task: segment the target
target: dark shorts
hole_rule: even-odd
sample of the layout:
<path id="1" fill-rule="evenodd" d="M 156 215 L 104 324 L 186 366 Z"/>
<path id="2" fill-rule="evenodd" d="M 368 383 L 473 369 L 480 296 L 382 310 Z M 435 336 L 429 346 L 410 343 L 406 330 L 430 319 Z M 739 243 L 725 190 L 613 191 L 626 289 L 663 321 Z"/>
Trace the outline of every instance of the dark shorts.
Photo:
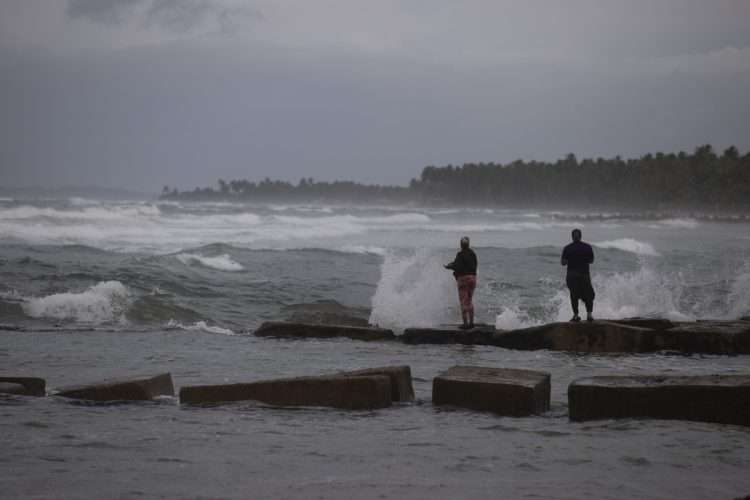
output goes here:
<path id="1" fill-rule="evenodd" d="M 569 274 L 566 278 L 566 283 L 569 290 L 572 300 L 581 300 L 587 303 L 593 302 L 595 295 L 591 282 L 590 275 L 586 274 Z"/>

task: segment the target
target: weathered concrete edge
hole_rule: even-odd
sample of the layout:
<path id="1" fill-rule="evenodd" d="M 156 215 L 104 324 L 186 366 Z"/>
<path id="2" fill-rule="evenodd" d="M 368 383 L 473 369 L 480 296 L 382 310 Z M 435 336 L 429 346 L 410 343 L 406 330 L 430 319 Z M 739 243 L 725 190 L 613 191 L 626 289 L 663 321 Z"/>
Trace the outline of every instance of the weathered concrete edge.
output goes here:
<path id="1" fill-rule="evenodd" d="M 262 323 L 252 334 L 259 337 L 298 338 L 335 338 L 340 337 L 366 341 L 383 341 L 396 340 L 396 336 L 392 330 L 375 327 L 362 327 L 342 325 L 330 325 L 310 323 L 299 323 L 283 321 L 270 321 Z"/>
<path id="2" fill-rule="evenodd" d="M 19 384 L 23 386 L 26 391 L 24 395 L 40 397 L 46 395 L 46 383 L 45 379 L 33 377 L 10 377 L 2 376 L 0 378 L 0 382 L 5 382 Z"/>
<path id="3" fill-rule="evenodd" d="M 175 396 L 174 385 L 171 373 L 167 372 L 151 376 L 128 379 L 106 380 L 99 383 L 63 387 L 54 392 L 54 395 L 68 398 L 95 401 L 144 401 L 151 400 L 158 396 Z"/>
<path id="4" fill-rule="evenodd" d="M 336 375 L 347 376 L 360 376 L 377 375 L 381 374 L 390 377 L 391 381 L 391 388 L 392 400 L 398 402 L 409 402 L 414 401 L 415 397 L 410 365 L 397 365 L 395 366 L 390 366 L 369 368 L 340 372 Z"/>
<path id="5" fill-rule="evenodd" d="M 391 377 L 387 375 L 360 375 L 356 376 L 325 375 L 315 376 L 263 380 L 254 382 L 211 385 L 189 386 L 182 387 L 179 392 L 180 404 L 217 404 L 241 401 L 257 401 L 274 406 L 316 406 L 355 410 L 362 409 L 376 409 L 391 406 L 392 402 Z M 285 398 L 262 393 L 286 388 L 295 395 Z M 323 398 L 314 398 L 312 388 L 323 389 Z"/>

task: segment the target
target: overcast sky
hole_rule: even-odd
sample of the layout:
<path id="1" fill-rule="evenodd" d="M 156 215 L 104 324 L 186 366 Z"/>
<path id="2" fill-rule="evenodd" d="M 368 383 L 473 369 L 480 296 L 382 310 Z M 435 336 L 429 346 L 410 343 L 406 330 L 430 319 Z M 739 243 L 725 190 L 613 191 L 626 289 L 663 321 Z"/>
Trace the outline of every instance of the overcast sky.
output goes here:
<path id="1" fill-rule="evenodd" d="M 743 153 L 750 148 L 750 0 L 484 0 L 367 0 L 1 0 L 0 5 L 0 186 L 96 185 L 158 192 L 165 183 L 182 189 L 214 184 L 218 178 L 342 179 L 404 185 L 425 166 L 485 161 L 552 160 L 571 152 L 580 157 L 638 156 L 650 152 L 688 150 L 709 142 L 720 150 L 734 143 Z"/>

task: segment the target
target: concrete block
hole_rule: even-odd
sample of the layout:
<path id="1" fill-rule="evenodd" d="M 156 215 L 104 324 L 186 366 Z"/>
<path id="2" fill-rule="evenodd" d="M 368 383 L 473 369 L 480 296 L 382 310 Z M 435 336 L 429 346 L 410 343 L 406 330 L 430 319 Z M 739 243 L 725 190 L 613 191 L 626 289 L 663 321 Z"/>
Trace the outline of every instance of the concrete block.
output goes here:
<path id="1" fill-rule="evenodd" d="M 493 345 L 510 349 L 529 350 L 547 349 L 552 350 L 590 353 L 609 352 L 647 352 L 661 349 L 654 345 L 654 330 L 605 321 L 575 323 L 569 322 L 560 322 L 505 332 L 498 332 L 493 337 Z"/>
<path id="2" fill-rule="evenodd" d="M 508 416 L 524 416 L 542 413 L 550 408 L 550 374 L 543 372 L 527 370 L 466 366 L 454 366 L 434 379 L 432 395 L 434 405 L 451 405 L 478 410 L 485 410 Z"/>
<path id="3" fill-rule="evenodd" d="M 577 421 L 614 418 L 645 418 L 690 420 L 750 426 L 750 375 L 668 376 L 603 376 L 578 379 L 571 383 L 568 389 L 569 412 L 571 420 Z"/>
<path id="4" fill-rule="evenodd" d="M 491 345 L 493 336 L 496 332 L 495 328 L 490 325 L 482 325 L 470 330 L 462 330 L 456 327 L 420 328 L 407 328 L 399 338 L 403 342 L 407 344 L 451 344 L 474 345 Z"/>
<path id="5" fill-rule="evenodd" d="M 99 384 L 85 385 L 63 388 L 56 392 L 57 395 L 69 398 L 97 401 L 140 401 L 151 400 L 158 396 L 174 396 L 174 387 L 171 374 L 165 373 L 156 376 L 126 380 L 119 380 L 105 381 Z"/>
<path id="6" fill-rule="evenodd" d="M 247 383 L 217 385 L 191 386 L 180 388 L 180 402 L 198 404 L 253 400 L 276 406 L 320 406 L 347 409 L 371 409 L 391 406 L 391 378 L 386 375 L 356 376 L 336 376 L 304 377 L 270 380 Z"/>
<path id="7" fill-rule="evenodd" d="M 408 365 L 401 366 L 391 366 L 371 368 L 352 371 L 341 372 L 339 375 L 344 376 L 359 376 L 382 375 L 388 376 L 390 380 L 391 392 L 391 397 L 392 401 L 401 402 L 407 402 L 414 401 L 415 398 L 410 368 Z"/>
<path id="8" fill-rule="evenodd" d="M 371 341 L 396 340 L 394 333 L 390 330 L 373 327 L 358 327 L 342 325 L 333 325 L 306 323 L 278 322 L 264 322 L 253 334 L 262 337 L 301 338 L 331 338 L 342 337 L 356 340 Z"/>

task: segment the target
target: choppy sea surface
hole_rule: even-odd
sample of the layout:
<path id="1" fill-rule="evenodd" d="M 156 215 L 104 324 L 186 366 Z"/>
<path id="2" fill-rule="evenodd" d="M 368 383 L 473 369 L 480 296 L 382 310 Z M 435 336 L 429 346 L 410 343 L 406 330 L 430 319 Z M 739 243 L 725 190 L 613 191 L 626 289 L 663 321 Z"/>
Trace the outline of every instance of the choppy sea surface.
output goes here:
<path id="1" fill-rule="evenodd" d="M 369 322 L 394 329 L 459 322 L 454 278 L 441 267 L 455 256 L 460 236 L 469 235 L 480 260 L 476 303 L 478 320 L 508 329 L 570 318 L 559 255 L 575 226 L 594 247 L 595 315 L 600 318 L 643 316 L 682 320 L 734 318 L 750 314 L 750 223 L 610 214 L 489 209 L 109 201 L 81 199 L 30 200 L 0 198 L 0 374 L 44 377 L 50 390 L 67 385 L 170 371 L 177 386 L 245 381 L 393 364 L 411 365 L 418 402 L 370 412 L 347 412 L 320 408 L 278 409 L 247 403 L 208 408 L 181 407 L 172 397 L 148 404 L 81 404 L 55 398 L 0 398 L 0 497 L 9 498 L 613 498 L 733 498 L 750 494 L 750 428 L 678 421 L 634 420 L 569 423 L 565 388 L 575 378 L 607 374 L 673 374 L 750 373 L 750 356 L 582 355 L 546 351 L 524 352 L 477 346 L 414 346 L 341 340 L 297 341 L 256 338 L 250 333 L 265 320 L 283 319 L 290 307 L 332 300 L 369 313 Z M 519 419 L 431 406 L 431 378 L 454 364 L 540 369 L 552 373 L 552 410 L 543 416 Z"/>

